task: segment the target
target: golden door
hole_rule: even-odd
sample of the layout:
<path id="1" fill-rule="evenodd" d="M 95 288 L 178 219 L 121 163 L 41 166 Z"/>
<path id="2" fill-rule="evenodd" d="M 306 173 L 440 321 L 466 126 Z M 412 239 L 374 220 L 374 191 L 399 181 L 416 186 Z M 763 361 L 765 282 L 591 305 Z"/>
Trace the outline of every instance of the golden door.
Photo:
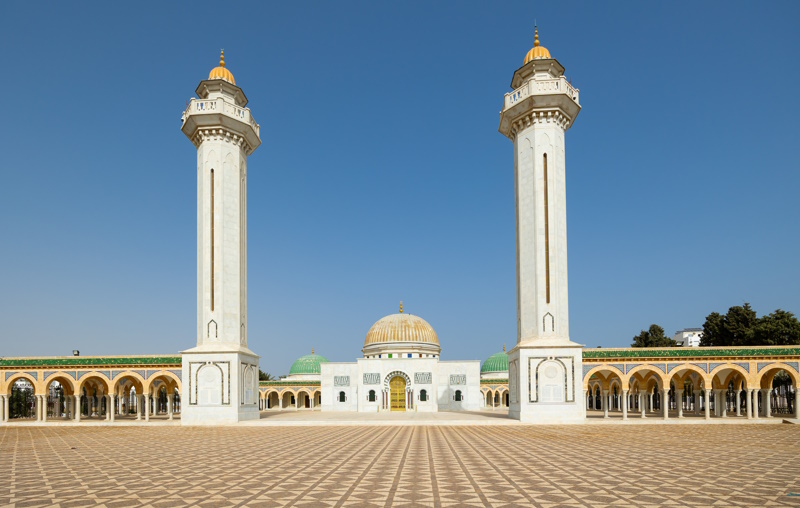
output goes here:
<path id="1" fill-rule="evenodd" d="M 390 380 L 391 411 L 405 411 L 406 407 L 406 382 L 401 376 L 396 376 Z"/>

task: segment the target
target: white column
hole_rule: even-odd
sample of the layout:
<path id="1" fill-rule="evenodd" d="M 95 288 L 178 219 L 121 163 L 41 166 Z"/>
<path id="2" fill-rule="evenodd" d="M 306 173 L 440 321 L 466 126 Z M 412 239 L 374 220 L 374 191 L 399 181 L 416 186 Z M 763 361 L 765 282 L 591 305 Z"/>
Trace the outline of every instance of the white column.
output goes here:
<path id="1" fill-rule="evenodd" d="M 727 391 L 721 390 L 719 392 L 721 407 L 721 417 L 726 418 L 727 416 Z"/>
<path id="2" fill-rule="evenodd" d="M 115 402 L 116 402 L 114 394 L 108 394 L 107 412 L 109 415 L 109 422 L 115 422 L 116 411 L 115 410 Z"/>
<path id="3" fill-rule="evenodd" d="M 684 390 L 680 389 L 682 390 L 676 390 L 676 397 L 678 412 L 678 418 L 683 418 L 683 396 Z"/>
<path id="4" fill-rule="evenodd" d="M 771 417 L 771 390 L 770 388 L 762 390 L 762 397 L 764 401 L 764 417 L 767 418 Z"/>
<path id="5" fill-rule="evenodd" d="M 80 395 L 76 395 L 74 401 L 75 402 L 74 417 L 75 422 L 80 422 L 81 420 L 81 397 Z"/>
<path id="6" fill-rule="evenodd" d="M 627 417 L 628 409 L 628 390 L 623 390 L 622 393 L 622 401 L 621 399 L 622 405 L 621 404 L 622 414 L 622 418 L 623 420 L 627 420 L 628 416 Z"/>
<path id="7" fill-rule="evenodd" d="M 646 394 L 642 392 L 639 392 L 639 401 L 641 416 L 641 418 L 646 418 Z"/>
<path id="8" fill-rule="evenodd" d="M 794 402 L 794 409 L 795 413 L 794 416 L 796 419 L 800 419 L 800 386 L 796 386 L 794 396 L 795 397 Z M 8 417 L 8 401 L 6 398 L 6 422 Z"/>
<path id="9" fill-rule="evenodd" d="M 694 409 L 694 413 L 698 415 L 699 415 L 701 403 L 700 405 L 700 392 L 699 388 L 695 390 L 693 390 L 694 406 L 695 405 Z"/>
<path id="10" fill-rule="evenodd" d="M 666 420 L 668 419 L 669 403 L 669 388 L 663 388 L 662 391 L 662 403 L 663 419 Z"/>
<path id="11" fill-rule="evenodd" d="M 167 410 L 168 418 L 169 420 L 173 420 L 173 402 L 174 394 L 171 394 L 167 396 Z"/>
<path id="12" fill-rule="evenodd" d="M 758 419 L 760 415 L 760 410 L 758 402 L 758 395 L 760 390 L 753 388 L 751 397 L 752 399 L 753 415 L 753 419 Z"/>
<path id="13" fill-rule="evenodd" d="M 749 388 L 745 390 L 746 398 L 746 417 L 747 419 L 751 419 L 753 418 L 752 413 L 752 392 L 753 390 Z"/>
<path id="14" fill-rule="evenodd" d="M 142 416 L 142 395 L 137 393 L 135 396 L 136 414 L 136 420 L 141 420 Z"/>
<path id="15" fill-rule="evenodd" d="M 741 416 L 741 385 L 736 391 L 736 402 L 735 400 L 736 408 L 736 416 Z"/>
<path id="16" fill-rule="evenodd" d="M 42 418 L 40 419 L 44 422 L 48 421 L 47 420 L 47 406 L 48 408 L 47 399 L 47 395 L 42 395 L 41 398 L 42 407 L 41 412 Z"/>
<path id="17" fill-rule="evenodd" d="M 704 391 L 705 397 L 704 396 L 705 412 L 705 419 L 708 420 L 711 418 L 710 411 L 710 391 L 711 390 L 707 389 Z"/>
<path id="18" fill-rule="evenodd" d="M 608 410 L 608 405 L 609 399 L 608 394 L 608 390 L 602 390 L 601 403 L 604 415 L 603 414 L 604 419 L 609 417 Z"/>
<path id="19" fill-rule="evenodd" d="M 150 415 L 150 395 L 148 394 L 143 394 L 143 403 L 145 410 L 145 421 L 149 423 Z"/>

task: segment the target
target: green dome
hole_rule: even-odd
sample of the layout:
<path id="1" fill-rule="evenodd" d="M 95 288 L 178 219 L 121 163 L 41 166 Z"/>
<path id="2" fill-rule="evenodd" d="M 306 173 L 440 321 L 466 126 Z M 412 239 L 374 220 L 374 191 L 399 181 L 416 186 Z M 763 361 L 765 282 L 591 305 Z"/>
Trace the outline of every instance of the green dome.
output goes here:
<path id="1" fill-rule="evenodd" d="M 487 359 L 486 359 L 481 368 L 481 373 L 506 372 L 508 371 L 508 357 L 507 352 L 503 351 L 492 355 Z"/>
<path id="2" fill-rule="evenodd" d="M 319 355 L 313 354 L 303 356 L 297 359 L 292 365 L 288 375 L 318 374 L 317 375 L 321 373 L 320 365 L 323 363 L 328 363 L 328 359 Z"/>

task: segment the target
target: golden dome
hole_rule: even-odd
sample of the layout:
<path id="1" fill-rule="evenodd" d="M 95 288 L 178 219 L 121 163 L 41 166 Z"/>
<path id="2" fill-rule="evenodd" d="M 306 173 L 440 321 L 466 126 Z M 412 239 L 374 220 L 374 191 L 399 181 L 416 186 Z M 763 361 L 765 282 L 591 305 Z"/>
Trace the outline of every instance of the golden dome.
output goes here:
<path id="1" fill-rule="evenodd" d="M 534 47 L 526 54 L 523 65 L 535 59 L 548 59 L 552 58 L 549 51 L 544 47 L 540 45 L 538 35 L 538 28 L 535 27 L 535 34 Z"/>
<path id="2" fill-rule="evenodd" d="M 439 345 L 438 337 L 430 324 L 420 317 L 403 313 L 401 303 L 400 313 L 386 316 L 377 321 L 370 329 L 366 336 L 364 344 L 366 346 L 373 344 L 405 342 L 403 343 L 423 343 Z"/>
<path id="3" fill-rule="evenodd" d="M 231 72 L 225 67 L 224 56 L 224 51 L 221 51 L 220 60 L 220 65 L 211 70 L 209 74 L 209 80 L 222 79 L 231 83 L 235 85 L 235 80 Z"/>

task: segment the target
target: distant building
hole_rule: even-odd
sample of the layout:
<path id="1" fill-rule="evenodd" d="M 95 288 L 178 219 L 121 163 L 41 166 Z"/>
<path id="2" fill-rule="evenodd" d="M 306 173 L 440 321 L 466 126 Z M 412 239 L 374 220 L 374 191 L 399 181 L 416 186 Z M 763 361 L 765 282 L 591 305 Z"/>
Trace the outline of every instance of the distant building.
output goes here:
<path id="1" fill-rule="evenodd" d="M 685 347 L 699 347 L 703 332 L 702 328 L 686 328 L 678 331 L 673 335 L 673 339 L 677 342 L 678 346 Z"/>

